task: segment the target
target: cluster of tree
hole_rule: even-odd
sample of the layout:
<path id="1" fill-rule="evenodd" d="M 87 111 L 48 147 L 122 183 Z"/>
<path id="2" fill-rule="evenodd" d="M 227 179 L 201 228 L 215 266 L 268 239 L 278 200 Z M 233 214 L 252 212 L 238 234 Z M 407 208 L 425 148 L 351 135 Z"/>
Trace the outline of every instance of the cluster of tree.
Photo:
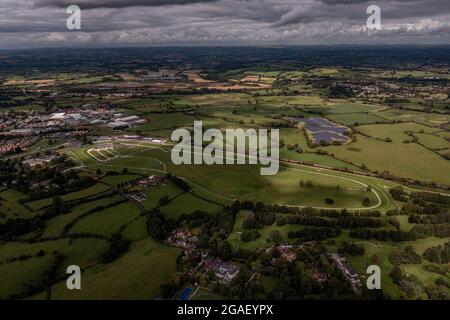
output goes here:
<path id="1" fill-rule="evenodd" d="M 386 216 L 395 216 L 400 214 L 399 210 L 397 209 L 390 209 L 386 211 Z"/>
<path id="2" fill-rule="evenodd" d="M 365 250 L 364 246 L 356 244 L 352 242 L 352 243 L 346 242 L 348 241 L 344 241 L 341 243 L 341 247 L 338 250 L 339 253 L 344 254 L 348 254 L 352 256 L 358 256 L 356 255 L 363 256 L 365 252 Z"/>
<path id="3" fill-rule="evenodd" d="M 425 215 L 412 214 L 408 216 L 408 219 L 409 223 L 422 224 L 437 224 L 450 223 L 450 213 L 441 213 L 443 214 L 429 215 Z"/>
<path id="4" fill-rule="evenodd" d="M 422 283 L 415 275 L 409 274 L 403 274 L 401 270 L 398 266 L 395 266 L 393 270 L 389 274 L 395 284 L 397 284 L 401 290 L 405 292 L 410 299 L 414 299 L 420 296 L 424 291 L 424 287 Z"/>
<path id="5" fill-rule="evenodd" d="M 44 190 L 43 188 L 35 189 L 30 189 L 30 182 L 28 179 L 25 184 L 17 183 L 17 189 L 23 192 L 29 193 L 30 195 L 28 198 L 19 200 L 19 202 L 24 203 L 35 200 L 37 200 L 57 195 L 62 195 L 67 193 L 81 190 L 95 184 L 95 182 L 93 178 L 89 176 L 81 176 L 77 173 L 74 170 L 63 172 L 57 171 L 55 172 L 53 177 L 47 182 L 48 190 Z"/>
<path id="6" fill-rule="evenodd" d="M 422 239 L 433 236 L 444 238 L 450 236 L 450 224 L 437 224 L 433 225 L 415 225 L 409 232 L 398 230 L 389 230 L 379 229 L 375 230 L 371 229 L 358 229 L 350 231 L 349 236 L 353 238 L 366 239 L 375 239 L 381 241 L 385 241 L 390 240 L 398 242 L 403 241 L 414 241 L 418 239 Z"/>
<path id="7" fill-rule="evenodd" d="M 165 240 L 169 234 L 176 226 L 174 221 L 170 219 L 166 219 L 160 212 L 159 210 L 155 210 L 150 212 L 147 221 L 147 228 L 150 235 L 154 238 L 160 240 Z"/>
<path id="8" fill-rule="evenodd" d="M 434 246 L 434 247 L 427 248 L 423 254 L 424 258 L 429 261 L 434 263 L 441 264 L 448 264 L 450 261 L 450 242 L 448 242 L 443 245 Z"/>
<path id="9" fill-rule="evenodd" d="M 190 185 L 183 179 L 173 175 L 169 174 L 167 174 L 167 178 L 170 180 L 177 186 L 182 190 L 186 192 L 189 192 L 191 189 Z"/>
<path id="10" fill-rule="evenodd" d="M 390 262 L 395 265 L 406 264 L 420 264 L 422 261 L 422 257 L 418 254 L 417 254 L 413 246 L 408 245 L 403 251 L 401 250 L 395 250 L 390 253 L 388 257 Z"/>
<path id="11" fill-rule="evenodd" d="M 104 263 L 109 263 L 117 259 L 124 253 L 127 251 L 131 242 L 130 240 L 124 238 L 123 239 L 119 232 L 118 234 L 113 235 L 110 240 L 110 246 L 107 251 L 102 254 L 101 258 L 101 262 Z"/>
<path id="12" fill-rule="evenodd" d="M 206 223 L 212 219 L 211 215 L 209 213 L 199 210 L 195 210 L 194 212 L 186 214 L 186 213 L 182 214 L 178 219 L 178 224 L 182 224 L 187 226 L 189 228 L 195 228 L 200 226 L 205 223 Z"/>
<path id="13" fill-rule="evenodd" d="M 381 212 L 377 210 L 353 211 L 349 211 L 346 209 L 336 210 L 338 209 L 318 209 L 310 207 L 299 208 L 297 207 L 288 207 L 284 205 L 272 204 L 266 204 L 264 209 L 270 212 L 278 213 L 299 214 L 307 216 L 312 216 L 335 217 L 343 216 L 368 217 L 381 217 Z M 241 203 L 243 204 L 242 209 L 247 209 L 252 210 L 255 206 L 254 202 L 249 201 L 245 201 Z"/>
<path id="14" fill-rule="evenodd" d="M 246 210 L 250 210 L 258 212 L 264 211 L 268 211 L 265 205 L 261 202 L 255 202 L 247 200 L 245 201 L 239 202 L 239 209 Z"/>
<path id="15" fill-rule="evenodd" d="M 409 103 L 410 101 L 410 100 L 405 98 L 391 97 L 385 97 L 384 99 L 386 103 Z"/>
<path id="16" fill-rule="evenodd" d="M 393 217 L 389 219 L 388 222 L 398 230 L 400 230 L 401 224 L 400 226 L 400 222 L 397 218 Z"/>
<path id="17" fill-rule="evenodd" d="M 166 195 L 162 196 L 159 200 L 159 204 L 160 206 L 164 206 L 170 203 L 171 200 L 170 199 L 168 195 Z"/>
<path id="18" fill-rule="evenodd" d="M 312 246 L 296 251 L 299 263 L 290 263 L 283 258 L 278 250 L 274 249 L 268 252 L 264 250 L 254 251 L 240 250 L 238 255 L 243 265 L 236 279 L 228 286 L 217 286 L 216 290 L 227 299 L 272 299 L 276 300 L 291 299 L 334 299 L 353 298 L 354 294 L 349 283 L 342 274 L 327 258 L 320 246 Z M 326 275 L 326 281 L 317 281 L 311 275 L 313 270 Z M 265 279 L 270 279 L 273 284 L 269 286 L 263 285 Z"/>
<path id="19" fill-rule="evenodd" d="M 22 288 L 22 292 L 18 294 L 12 294 L 6 297 L 5 300 L 16 300 L 25 298 L 31 296 L 40 292 L 44 290 L 54 284 L 57 280 L 57 272 L 60 267 L 65 259 L 65 256 L 56 251 L 53 251 L 52 256 L 52 260 L 50 264 L 41 275 L 36 282 L 26 282 Z"/>
<path id="20" fill-rule="evenodd" d="M 299 186 L 303 188 L 313 188 L 314 186 L 313 182 L 310 180 L 306 180 L 305 182 L 302 178 L 299 183 Z"/>
<path id="21" fill-rule="evenodd" d="M 227 261 L 231 259 L 232 255 L 232 250 L 230 245 L 226 239 L 215 239 L 216 241 L 215 240 L 216 245 L 210 247 L 209 252 L 211 256 L 216 256 L 225 261 Z"/>
<path id="22" fill-rule="evenodd" d="M 322 217 L 312 216 L 303 216 L 298 214 L 294 215 L 288 214 L 290 215 L 278 215 L 276 221 L 276 225 L 281 226 L 287 224 L 296 224 L 314 226 L 337 228 L 353 229 L 358 228 L 377 228 L 382 226 L 381 220 L 377 219 L 370 218 L 364 217 L 340 216 L 335 219 L 327 219 Z"/>
<path id="23" fill-rule="evenodd" d="M 12 263 L 18 261 L 25 261 L 33 257 L 33 255 L 29 254 L 22 254 L 22 255 L 14 257 L 8 257 L 5 262 L 6 263 Z M 43 256 L 39 253 L 43 250 L 41 250 L 34 256 L 39 257 Z M 1 266 L 4 263 L 0 263 Z M 45 255 L 45 252 L 44 253 Z"/>
<path id="24" fill-rule="evenodd" d="M 299 238 L 299 240 L 303 242 L 306 241 L 311 241 L 315 240 L 317 241 L 338 236 L 341 232 L 341 230 L 337 228 L 317 227 L 308 227 L 303 229 L 294 231 L 288 231 L 288 238 Z"/>
<path id="25" fill-rule="evenodd" d="M 425 292 L 427 293 L 429 299 L 434 300 L 450 300 L 449 286 L 442 284 L 447 282 L 441 278 L 437 278 L 436 281 L 425 288 Z"/>
<path id="26" fill-rule="evenodd" d="M 294 151 L 298 153 L 302 153 L 303 151 L 301 147 L 297 144 L 293 145 L 289 144 L 288 143 L 287 148 L 290 151 Z"/>
<path id="27" fill-rule="evenodd" d="M 243 242 L 248 242 L 253 241 L 261 237 L 261 234 L 256 230 L 244 230 L 241 234 L 241 236 L 240 237 Z"/>
<path id="28" fill-rule="evenodd" d="M 39 197 L 39 195 L 43 193 L 43 190 L 33 188 L 33 183 L 46 182 L 50 189 L 47 195 L 51 192 L 54 194 L 61 194 L 64 189 L 69 190 L 79 188 L 80 179 L 81 179 L 75 171 L 67 171 L 63 173 L 64 169 L 74 165 L 73 161 L 67 158 L 67 156 L 58 156 L 45 166 L 36 166 L 32 168 L 23 165 L 22 159 L 0 161 L 0 175 L 1 179 L 6 185 L 10 185 L 14 183 L 14 187 L 20 191 L 27 193 L 31 193 L 33 197 Z"/>
<path id="29" fill-rule="evenodd" d="M 45 213 L 48 218 L 54 217 L 60 214 L 64 214 L 69 212 L 70 208 L 67 204 L 65 204 L 61 197 L 57 196 L 53 198 L 53 204 L 45 210 Z"/>
<path id="30" fill-rule="evenodd" d="M 21 163 L 19 160 L 8 159 L 4 159 L 4 160 L 0 159 L 0 180 L 6 183 L 6 184 L 10 184 L 12 180 L 14 180 L 16 177 L 18 170 L 22 168 Z"/>
<path id="31" fill-rule="evenodd" d="M 434 236 L 442 238 L 449 237 L 450 237 L 450 224 L 434 224 L 436 225 L 432 225 L 431 229 L 433 230 Z"/>
<path id="32" fill-rule="evenodd" d="M 389 230 L 379 229 L 375 230 L 369 229 L 357 229 L 349 232 L 349 236 L 353 238 L 364 239 L 370 240 L 371 239 L 375 239 L 379 241 L 385 241 L 389 240 L 396 241 L 414 241 L 420 238 L 411 232 L 407 232 L 399 230 Z"/>
<path id="33" fill-rule="evenodd" d="M 365 197 L 362 202 L 362 205 L 366 207 L 369 207 L 371 204 L 371 202 L 369 198 L 367 197 Z"/>
<path id="34" fill-rule="evenodd" d="M 275 215 L 276 214 L 265 211 L 256 211 L 249 213 L 246 217 L 243 222 L 243 227 L 246 229 L 259 229 L 265 227 L 263 226 L 268 226 L 272 225 L 275 221 Z"/>
<path id="35" fill-rule="evenodd" d="M 408 201 L 408 195 L 404 190 L 402 186 L 399 186 L 389 189 L 389 192 L 393 199 L 404 202 Z"/>
<path id="36" fill-rule="evenodd" d="M 416 200 L 421 199 L 419 200 L 423 200 L 427 202 L 431 202 L 446 205 L 450 205 L 450 196 L 438 193 L 424 192 L 412 192 L 410 195 L 411 199 Z"/>
<path id="37" fill-rule="evenodd" d="M 0 240 L 10 241 L 15 237 L 20 236 L 27 233 L 40 230 L 44 228 L 44 220 L 40 217 L 32 217 L 34 218 L 26 219 L 21 218 L 17 219 L 10 219 L 6 222 L 0 225 Z"/>
<path id="38" fill-rule="evenodd" d="M 210 250 L 211 254 L 212 255 L 217 253 L 217 249 L 220 243 L 224 242 L 232 231 L 235 223 L 235 218 L 240 206 L 239 200 L 235 202 L 235 203 L 214 214 L 210 214 L 200 211 L 196 211 L 190 214 L 180 216 L 176 224 L 172 224 L 172 228 L 177 225 L 200 228 L 197 245 L 197 247 Z M 223 257 L 228 256 L 223 249 L 221 253 Z M 224 248 L 227 244 L 222 244 L 221 247 Z"/>
<path id="39" fill-rule="evenodd" d="M 418 199 L 414 199 L 416 200 L 411 200 L 405 203 L 402 207 L 402 212 L 408 213 L 425 214 L 434 215 L 432 214 L 437 214 L 445 212 L 445 209 L 440 206 L 440 205 L 432 203 L 426 202 L 424 200 Z"/>
<path id="40" fill-rule="evenodd" d="M 330 99 L 343 98 L 350 98 L 354 96 L 353 89 L 349 87 L 335 84 L 329 88 L 328 98 Z"/>
<path id="41" fill-rule="evenodd" d="M 424 266 L 424 269 L 427 271 L 438 274 L 443 276 L 447 276 L 448 273 L 450 273 L 450 266 L 449 264 L 443 265 L 438 265 L 428 264 Z"/>

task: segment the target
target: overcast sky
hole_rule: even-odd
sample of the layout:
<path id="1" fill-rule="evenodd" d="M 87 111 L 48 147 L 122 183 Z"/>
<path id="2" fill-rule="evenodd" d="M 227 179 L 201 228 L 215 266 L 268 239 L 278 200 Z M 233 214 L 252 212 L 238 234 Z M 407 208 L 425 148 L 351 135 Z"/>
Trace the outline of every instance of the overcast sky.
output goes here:
<path id="1" fill-rule="evenodd" d="M 407 43 L 450 44 L 450 0 L 382 0 L 376 1 L 354 0 L 0 0 L 0 48 L 69 47 L 80 46 L 93 47 L 118 46 L 199 45 L 281 45 L 338 44 L 403 44 Z M 69 31 L 66 26 L 66 7 L 72 4 L 78 4 L 82 10 L 82 31 Z M 381 8 L 382 20 L 382 30 L 377 31 L 366 30 L 367 8 L 370 4 L 377 4 Z"/>

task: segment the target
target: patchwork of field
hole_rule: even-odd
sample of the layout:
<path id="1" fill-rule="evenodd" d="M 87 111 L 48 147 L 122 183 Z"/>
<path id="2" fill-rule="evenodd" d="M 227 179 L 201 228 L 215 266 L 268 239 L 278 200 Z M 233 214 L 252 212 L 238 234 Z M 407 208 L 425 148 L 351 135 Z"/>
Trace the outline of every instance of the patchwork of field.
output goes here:
<path id="1" fill-rule="evenodd" d="M 450 176 L 444 173 L 450 172 L 450 163 L 442 157 L 419 145 L 414 143 L 407 144 L 402 142 L 386 142 L 370 138 L 360 135 L 356 135 L 357 141 L 348 146 L 343 147 L 335 146 L 330 146 L 323 148 L 338 158 L 360 165 L 365 165 L 372 170 L 376 170 L 380 172 L 387 171 L 399 177 L 417 179 L 431 182 L 433 181 L 445 184 L 450 184 Z M 404 137 L 404 133 L 397 133 L 392 138 L 400 141 Z M 389 161 L 386 161 L 386 155 L 389 155 Z M 381 134 L 385 136 L 386 132 Z"/>
<path id="2" fill-rule="evenodd" d="M 402 142 L 405 140 L 411 140 L 411 136 L 407 133 L 433 133 L 438 131 L 438 129 L 423 125 L 412 122 L 405 122 L 407 123 L 391 124 L 365 125 L 357 127 L 357 131 L 369 136 L 381 139 L 391 138 L 393 142 Z"/>
<path id="3" fill-rule="evenodd" d="M 90 187 L 74 192 L 66 194 L 61 196 L 61 199 L 66 202 L 75 200 L 84 199 L 97 195 L 106 191 L 111 188 L 107 185 L 98 183 Z M 49 206 L 53 204 L 53 198 L 45 198 L 43 199 L 37 200 L 25 203 L 28 207 L 35 211 L 40 210 Z"/>
<path id="4" fill-rule="evenodd" d="M 408 121 L 415 121 L 415 122 L 430 126 L 435 126 L 444 124 L 448 123 L 450 119 L 449 115 L 444 114 L 432 113 L 418 112 L 407 110 L 393 109 L 384 111 L 380 112 L 379 111 L 378 115 L 391 120 Z"/>
<path id="5" fill-rule="evenodd" d="M 135 205 L 130 202 L 124 202 L 124 203 L 96 212 L 83 218 L 75 223 L 72 228 L 69 229 L 69 233 L 85 233 L 102 235 L 107 236 L 111 236 L 120 231 L 122 226 L 130 222 L 139 217 L 140 213 L 139 209 Z"/>
<path id="6" fill-rule="evenodd" d="M 349 114 L 360 113 L 366 113 L 371 115 L 375 115 L 377 111 L 378 112 L 383 109 L 383 107 L 360 103 L 357 103 L 339 100 L 331 100 L 332 104 L 330 105 L 325 105 L 326 111 L 334 116 Z"/>
<path id="7" fill-rule="evenodd" d="M 271 239 L 274 231 L 279 231 L 282 244 L 298 244 L 299 238 L 288 238 L 288 232 L 303 230 L 306 225 L 274 224 L 257 229 L 261 236 L 255 240 L 243 243 L 244 221 L 251 211 L 240 210 L 236 217 L 232 232 L 223 237 L 231 228 L 216 229 L 216 221 L 207 223 L 212 235 L 182 216 L 199 210 L 214 218 L 236 200 L 282 205 L 288 207 L 344 210 L 350 214 L 375 210 L 380 211 L 381 230 L 396 231 L 389 210 L 401 208 L 405 203 L 392 199 L 389 189 L 400 186 L 396 179 L 379 179 L 375 174 L 387 172 L 397 177 L 429 182 L 429 185 L 405 184 L 406 192 L 424 190 L 447 193 L 446 186 L 435 187 L 431 183 L 450 185 L 450 144 L 448 95 L 443 93 L 421 93 L 414 97 L 396 97 L 396 93 L 410 85 L 410 81 L 394 81 L 406 77 L 410 80 L 438 76 L 450 79 L 445 73 L 430 71 L 399 71 L 337 67 L 286 67 L 281 64 L 266 70 L 262 67 L 220 71 L 183 69 L 119 71 L 106 75 L 78 73 L 46 74 L 10 77 L 4 83 L 6 89 L 20 92 L 12 101 L 15 107 L 0 110 L 35 110 L 48 113 L 63 109 L 78 108 L 85 104 L 107 104 L 116 111 L 146 119 L 146 123 L 120 131 L 103 126 L 75 127 L 77 135 L 60 137 L 56 134 L 41 140 L 25 152 L 7 156 L 12 159 L 53 152 L 66 155 L 76 164 L 61 171 L 92 177 L 93 184 L 59 196 L 67 207 L 51 207 L 55 202 L 54 195 L 40 199 L 16 181 L 0 190 L 0 224 L 9 229 L 0 244 L 0 300 L 16 295 L 21 298 L 48 299 L 156 299 L 161 297 L 163 286 L 178 280 L 186 271 L 181 250 L 160 239 L 167 238 L 168 229 L 186 227 L 195 236 L 207 235 L 208 249 L 222 241 L 228 241 L 234 254 L 241 249 L 252 251 L 276 245 Z M 202 121 L 205 129 L 280 129 L 280 172 L 272 176 L 261 176 L 261 165 L 174 165 L 171 159 L 172 142 L 168 139 L 176 128 L 192 129 L 195 121 Z M 388 255 L 411 244 L 420 256 L 428 248 L 448 242 L 448 238 L 429 237 L 415 241 L 379 241 L 350 238 L 348 228 L 342 228 L 340 236 L 320 241 L 328 252 L 340 252 L 342 240 L 364 246 L 364 256 L 346 256 L 364 283 L 367 265 L 374 264 L 381 266 L 383 292 L 396 299 L 407 297 L 388 275 L 394 268 Z M 402 272 L 417 276 L 425 286 L 433 284 L 441 275 L 427 271 L 425 267 L 433 264 L 424 259 L 420 264 L 400 264 Z M 66 267 L 72 264 L 82 267 L 82 290 L 66 290 Z M 176 289 L 191 287 L 190 300 L 223 299 L 217 294 L 190 281 Z M 98 142 L 100 137 L 125 134 L 165 138 L 162 144 L 151 143 L 144 139 Z M 395 216 L 401 231 L 410 232 L 416 225 L 407 214 Z M 278 276 L 264 274 L 266 270 L 260 273 L 262 287 L 269 291 L 278 284 Z M 132 181 L 155 174 L 166 177 L 154 185 L 137 184 Z M 413 82 L 412 92 L 438 89 L 424 82 Z M 51 90 L 60 91 L 48 106 L 41 97 Z M 63 94 L 65 86 L 85 93 L 90 87 L 96 90 L 91 94 Z M 23 223 L 8 225 L 12 219 L 32 219 L 33 228 Z M 45 171 L 37 166 L 30 175 L 30 181 Z M 366 86 L 382 88 L 380 81 L 391 90 L 381 93 Z M 232 258 L 237 265 L 244 266 L 244 254 Z M 188 192 L 172 175 L 184 180 L 191 188 Z M 63 144 L 76 141 L 83 143 L 81 147 L 71 148 Z M 54 271 L 55 260 L 62 257 L 62 261 Z M 109 260 L 122 246 L 126 248 Z M 27 231 L 14 234 L 22 226 Z M 214 256 L 217 247 L 207 253 Z M 227 145 L 227 140 L 214 142 Z"/>
<path id="8" fill-rule="evenodd" d="M 449 149 L 450 147 L 450 141 L 447 140 L 438 135 L 435 131 L 434 133 L 430 134 L 431 133 L 414 133 L 414 136 L 418 137 L 418 142 L 428 148 L 434 150 L 442 150 Z"/>
<path id="9" fill-rule="evenodd" d="M 112 195 L 95 201 L 91 201 L 84 203 L 78 205 L 70 209 L 68 213 L 61 215 L 55 217 L 46 221 L 43 236 L 47 238 L 61 236 L 64 231 L 64 227 L 75 220 L 81 216 L 99 208 L 104 207 L 110 206 L 120 202 L 124 200 L 122 196 L 116 195 Z"/>
<path id="10" fill-rule="evenodd" d="M 370 113 L 362 112 L 360 113 L 346 113 L 328 114 L 326 117 L 335 122 L 350 126 L 356 126 L 361 124 L 380 123 L 386 123 L 391 121 L 379 116 L 375 113 Z"/>

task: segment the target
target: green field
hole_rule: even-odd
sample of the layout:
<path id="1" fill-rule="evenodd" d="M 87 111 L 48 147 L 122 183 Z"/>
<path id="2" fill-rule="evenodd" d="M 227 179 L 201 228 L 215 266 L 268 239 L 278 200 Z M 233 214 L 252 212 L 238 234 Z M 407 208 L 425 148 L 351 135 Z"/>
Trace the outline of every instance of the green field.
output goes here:
<path id="1" fill-rule="evenodd" d="M 29 244 L 31 243 L 8 242 L 0 246 L 0 280 L 4 285 L 0 286 L 0 298 L 11 293 L 19 294 L 23 292 L 24 286 L 36 284 L 41 282 L 43 272 L 49 268 L 50 264 L 53 260 L 52 254 L 55 250 L 64 256 L 65 258 L 61 266 L 57 271 L 57 277 L 65 276 L 67 266 L 74 264 L 78 265 L 82 268 L 86 267 L 97 260 L 97 258 L 107 249 L 107 243 L 105 240 L 93 239 L 77 239 L 72 241 L 68 239 L 57 240 Z M 21 256 L 22 255 L 32 255 L 33 257 L 21 262 L 5 263 L 9 258 Z M 42 249 L 46 254 L 42 257 L 37 257 L 34 255 Z"/>
<path id="2" fill-rule="evenodd" d="M 414 121 L 423 124 L 431 126 L 435 126 L 449 122 L 449 115 L 433 113 L 420 112 L 408 110 L 394 109 L 389 110 L 383 111 L 378 114 L 383 117 L 391 120 L 408 121 Z"/>
<path id="3" fill-rule="evenodd" d="M 136 218 L 140 215 L 139 209 L 130 202 L 126 202 L 121 204 L 96 212 L 83 218 L 75 223 L 68 233 L 89 233 L 110 236 L 118 232 L 122 226 Z"/>
<path id="4" fill-rule="evenodd" d="M 173 200 L 168 204 L 164 206 L 160 207 L 161 212 L 167 217 L 174 218 L 178 218 L 182 214 L 188 214 L 193 212 L 197 210 L 206 212 L 211 213 L 215 213 L 221 210 L 222 207 L 212 203 L 200 199 L 189 193 L 185 193 Z"/>
<path id="5" fill-rule="evenodd" d="M 406 144 L 401 142 L 387 142 L 376 140 L 359 135 L 357 135 L 357 141 L 348 146 L 330 146 L 323 149 L 333 154 L 338 158 L 360 165 L 365 164 L 369 169 L 381 172 L 387 170 L 392 174 L 399 177 L 417 179 L 425 181 L 434 181 L 439 183 L 450 184 L 450 176 L 445 173 L 450 171 L 450 163 L 438 155 L 427 149 L 417 144 L 413 143 Z M 391 132 L 389 135 L 398 140 L 402 139 L 404 134 Z M 386 155 L 389 155 L 389 161 L 386 161 Z M 389 134 L 383 133 L 382 136 Z"/>
<path id="6" fill-rule="evenodd" d="M 21 199 L 26 199 L 27 197 L 26 195 L 17 191 L 10 189 L 8 189 L 0 192 L 0 223 L 5 222 L 9 219 L 26 218 L 30 218 L 36 215 L 18 202 Z"/>
<path id="7" fill-rule="evenodd" d="M 102 184 L 99 183 L 87 188 L 60 196 L 63 201 L 69 201 L 87 198 L 101 193 L 109 189 L 109 186 Z M 26 205 L 35 211 L 42 209 L 49 206 L 54 202 L 52 197 L 29 202 Z"/>
<path id="8" fill-rule="evenodd" d="M 434 134 L 417 133 L 413 134 L 418 137 L 419 141 L 419 143 L 423 145 L 428 148 L 433 150 L 446 149 L 450 148 L 450 142 L 447 140 Z"/>
<path id="9" fill-rule="evenodd" d="M 382 139 L 391 138 L 393 142 L 402 142 L 407 139 L 411 140 L 411 136 L 406 133 L 411 132 L 418 133 L 422 131 L 426 133 L 432 133 L 438 130 L 437 129 L 426 126 L 420 124 L 409 122 L 404 123 L 396 124 L 387 124 L 365 125 L 357 127 L 357 130 L 362 133 L 369 136 Z"/>
<path id="10" fill-rule="evenodd" d="M 48 268 L 53 258 L 49 255 L 42 257 L 34 257 L 24 261 L 18 261 L 6 264 L 0 264 L 0 279 L 2 283 L 0 287 L 0 299 L 4 299 L 11 294 L 20 295 L 24 292 L 27 284 L 40 282 L 43 274 Z"/>
<path id="11" fill-rule="evenodd" d="M 83 271 L 83 290 L 68 290 L 65 281 L 59 283 L 52 288 L 52 299 L 60 300 L 73 299 L 154 299 L 158 297 L 160 293 L 160 285 L 167 283 L 171 280 L 176 270 L 175 267 L 176 260 L 181 251 L 180 249 L 163 246 L 148 238 L 133 243 L 129 251 L 116 261 L 110 264 L 101 264 Z"/>
<path id="12" fill-rule="evenodd" d="M 345 103 L 333 103 L 332 107 L 331 107 L 327 110 L 334 115 L 331 116 L 337 116 L 333 114 L 340 114 L 361 113 L 378 111 L 382 107 L 365 104 L 359 103 L 353 103 L 347 102 Z"/>
<path id="13" fill-rule="evenodd" d="M 147 199 L 141 202 L 145 209 L 148 210 L 155 208 L 159 206 L 159 200 L 163 197 L 167 196 L 171 199 L 182 193 L 182 190 L 172 183 L 167 183 L 169 184 L 162 185 L 155 187 L 150 188 L 149 190 L 144 191 L 145 196 L 146 194 Z"/>
<path id="14" fill-rule="evenodd" d="M 147 229 L 146 222 L 147 219 L 144 217 L 140 217 L 126 225 L 125 229 L 121 233 L 123 237 L 132 241 L 138 241 L 148 237 L 148 233 Z"/>
<path id="15" fill-rule="evenodd" d="M 375 186 L 380 183 L 375 180 L 324 169 L 311 168 L 307 166 L 283 165 L 277 175 L 271 176 L 261 176 L 257 165 L 208 165 L 175 166 L 171 163 L 170 154 L 159 149 L 139 147 L 140 151 L 134 151 L 129 155 L 122 151 L 125 157 L 112 160 L 105 164 L 94 164 L 89 166 L 94 170 L 98 168 L 104 169 L 109 168 L 121 170 L 125 165 L 130 170 L 142 173 L 161 170 L 159 168 L 164 168 L 168 171 L 187 180 L 192 186 L 194 190 L 203 191 L 227 200 L 240 199 L 301 206 L 333 207 L 354 209 L 359 208 L 364 209 L 361 204 L 362 200 L 368 197 L 374 206 L 389 207 L 389 198 L 382 198 L 382 204 L 377 199 L 375 193 L 365 191 L 368 185 Z M 148 199 L 143 203 L 146 208 L 154 207 L 161 196 L 175 194 L 172 192 L 153 191 L 157 194 L 152 197 L 152 189 L 147 193 Z M 340 162 L 329 157 L 317 156 L 324 160 L 323 164 L 342 166 Z M 301 180 L 311 180 L 315 186 L 310 189 L 298 187 Z M 335 201 L 334 205 L 326 205 L 323 200 L 329 197 Z M 345 164 L 346 168 L 352 165 Z M 139 152 L 138 157 L 135 152 Z"/>
<path id="16" fill-rule="evenodd" d="M 95 201 L 91 201 L 86 203 L 81 204 L 72 208 L 69 213 L 57 216 L 53 218 L 46 221 L 45 225 L 45 229 L 43 235 L 45 237 L 53 237 L 61 235 L 63 231 L 64 226 L 73 221 L 78 217 L 86 213 L 90 210 L 94 210 L 99 207 L 108 206 L 123 200 L 123 196 L 115 195 Z"/>
<path id="17" fill-rule="evenodd" d="M 326 117 L 330 119 L 331 121 L 345 125 L 350 126 L 362 124 L 381 123 L 385 123 L 390 121 L 379 116 L 375 113 L 338 113 L 336 114 L 328 114 Z"/>

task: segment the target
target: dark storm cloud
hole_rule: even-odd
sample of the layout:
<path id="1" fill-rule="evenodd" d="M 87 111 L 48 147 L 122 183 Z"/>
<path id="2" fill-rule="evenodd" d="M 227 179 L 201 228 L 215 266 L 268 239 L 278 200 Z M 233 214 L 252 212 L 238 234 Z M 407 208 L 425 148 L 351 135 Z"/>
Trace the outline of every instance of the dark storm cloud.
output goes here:
<path id="1" fill-rule="evenodd" d="M 206 44 L 210 45 L 237 44 L 249 45 L 258 44 L 303 44 L 376 43 L 407 43 L 425 41 L 429 43 L 450 43 L 450 7 L 447 0 L 245 0 L 0 0 L 0 48 L 12 47 L 59 46 L 80 46 L 179 45 L 191 45 Z M 380 6 L 382 14 L 382 30 L 375 32 L 365 30 L 367 15 L 366 10 L 369 4 L 376 4 Z M 82 8 L 82 31 L 69 31 L 66 27 L 67 14 L 65 8 L 74 3 Z"/>
<path id="2" fill-rule="evenodd" d="M 218 0 L 36 0 L 36 7 L 42 7 L 49 6 L 63 8 L 67 7 L 74 4 L 78 5 L 84 9 L 109 8 L 125 8 L 138 6 L 149 7 L 155 6 L 174 5 L 185 5 L 197 3 L 214 2 Z"/>
<path id="3" fill-rule="evenodd" d="M 450 14 L 450 9 L 449 0 L 380 0 L 376 1 L 370 0 L 319 0 L 317 1 L 299 1 L 306 4 L 298 6 L 288 13 L 280 17 L 278 21 L 273 24 L 275 27 L 286 26 L 295 24 L 319 21 L 329 21 L 333 20 L 338 21 L 364 21 L 367 17 L 366 10 L 369 5 L 375 4 L 380 7 L 383 19 L 417 19 Z"/>

